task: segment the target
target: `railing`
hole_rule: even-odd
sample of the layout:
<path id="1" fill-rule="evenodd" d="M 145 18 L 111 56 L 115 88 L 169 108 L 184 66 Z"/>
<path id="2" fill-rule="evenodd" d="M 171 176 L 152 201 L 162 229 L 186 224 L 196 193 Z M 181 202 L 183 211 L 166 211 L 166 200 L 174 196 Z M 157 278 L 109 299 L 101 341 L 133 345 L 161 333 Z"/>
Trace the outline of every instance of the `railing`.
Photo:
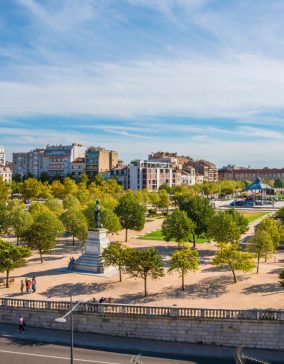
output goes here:
<path id="1" fill-rule="evenodd" d="M 121 304 L 101 304 L 89 302 L 82 302 L 78 307 L 77 312 L 86 313 L 94 313 L 100 315 L 119 315 L 132 316 L 159 317 L 193 318 L 210 319 L 239 320 L 259 320 L 280 321 L 284 321 L 284 311 L 272 310 L 240 310 L 218 309 L 196 308 L 185 308 L 174 306 L 169 307 L 125 305 Z M 70 308 L 70 301 L 49 301 L 29 300 L 10 298 L 0 298 L 0 308 L 9 308 L 51 311 L 68 311 Z"/>

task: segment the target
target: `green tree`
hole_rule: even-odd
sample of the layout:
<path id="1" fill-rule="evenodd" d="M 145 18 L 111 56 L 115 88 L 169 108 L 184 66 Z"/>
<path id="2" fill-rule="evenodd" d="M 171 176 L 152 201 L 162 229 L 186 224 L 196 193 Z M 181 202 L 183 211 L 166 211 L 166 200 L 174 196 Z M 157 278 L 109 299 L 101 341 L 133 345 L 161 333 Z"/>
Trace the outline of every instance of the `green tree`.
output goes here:
<path id="1" fill-rule="evenodd" d="M 191 240 L 194 232 L 195 226 L 192 220 L 187 216 L 186 212 L 181 210 L 177 209 L 170 215 L 165 219 L 162 225 L 162 232 L 164 236 L 166 241 L 171 241 L 171 240 L 175 241 L 179 244 L 187 242 Z"/>
<path id="2" fill-rule="evenodd" d="M 284 179 L 282 178 L 276 178 L 274 183 L 274 187 L 277 188 L 284 188 Z"/>
<path id="3" fill-rule="evenodd" d="M 182 290 L 186 289 L 185 288 L 184 280 L 189 271 L 197 271 L 199 267 L 199 263 L 198 252 L 189 248 L 182 248 L 184 249 L 174 251 L 171 257 L 169 264 L 170 264 L 169 271 L 170 272 L 174 270 L 178 271 L 179 274 L 182 279 Z"/>
<path id="4" fill-rule="evenodd" d="M 69 194 L 64 198 L 63 203 L 63 205 L 64 209 L 68 209 L 73 208 L 80 209 L 81 205 L 78 199 L 73 195 Z"/>
<path id="5" fill-rule="evenodd" d="M 51 183 L 50 187 L 52 195 L 56 198 L 60 198 L 63 199 L 65 197 L 66 193 L 65 187 L 59 180 L 55 180 Z"/>
<path id="6" fill-rule="evenodd" d="M 170 201 L 168 193 L 166 190 L 167 189 L 162 189 L 158 191 L 158 196 L 157 207 L 162 210 L 168 210 L 168 209 L 170 205 Z"/>
<path id="7" fill-rule="evenodd" d="M 229 209 L 224 212 L 231 216 L 236 223 L 239 229 L 241 234 L 243 234 L 248 231 L 249 227 L 249 220 L 244 216 L 237 210 L 235 208 L 231 208 Z"/>
<path id="8" fill-rule="evenodd" d="M 29 212 L 33 215 L 37 215 L 37 214 L 46 212 L 50 212 L 50 209 L 46 205 L 42 203 L 39 203 L 35 202 L 37 203 L 32 203 L 29 208 Z"/>
<path id="9" fill-rule="evenodd" d="M 11 193 L 11 186 L 5 182 L 4 182 L 2 178 L 0 176 L 0 203 L 6 203 Z"/>
<path id="10" fill-rule="evenodd" d="M 4 232 L 7 218 L 8 210 L 6 203 L 0 202 L 0 234 Z"/>
<path id="11" fill-rule="evenodd" d="M 120 198 L 118 206 L 115 208 L 115 212 L 118 216 L 120 220 L 121 225 L 126 231 L 125 236 L 125 240 L 127 243 L 128 235 L 128 229 L 132 230 L 141 231 L 144 227 L 145 221 L 144 208 L 137 201 L 133 193 L 126 193 Z"/>
<path id="12" fill-rule="evenodd" d="M 8 211 L 5 224 L 7 230 L 12 230 L 14 233 L 16 237 L 17 241 L 17 245 L 19 244 L 19 240 L 30 227 L 32 225 L 33 219 L 31 214 L 20 207 L 15 207 Z"/>
<path id="13" fill-rule="evenodd" d="M 23 198 L 27 200 L 34 199 L 38 198 L 40 194 L 42 189 L 42 185 L 40 181 L 39 181 L 34 178 L 28 178 L 23 182 L 21 190 L 21 195 L 22 193 Z"/>
<path id="14" fill-rule="evenodd" d="M 283 207 L 279 208 L 279 209 L 276 213 L 276 217 L 281 218 L 279 219 L 283 219 L 284 217 L 284 207 Z"/>
<path id="15" fill-rule="evenodd" d="M 72 178 L 68 177 L 66 177 L 63 184 L 65 191 L 65 195 L 71 194 L 75 194 L 78 190 L 78 187 L 76 183 Z"/>
<path id="16" fill-rule="evenodd" d="M 138 249 L 128 248 L 126 256 L 125 265 L 126 272 L 132 277 L 138 278 L 142 278 L 144 281 L 144 296 L 147 297 L 147 282 L 148 278 L 155 279 L 161 278 L 164 274 L 163 265 L 161 257 L 156 249 L 152 248 Z"/>
<path id="17" fill-rule="evenodd" d="M 246 252 L 240 250 L 237 244 L 226 243 L 219 243 L 218 246 L 218 250 L 211 263 L 220 269 L 226 267 L 230 269 L 233 275 L 234 283 L 238 282 L 237 281 L 236 276 L 236 271 L 240 271 L 247 272 L 252 271 L 255 265 L 253 259 L 253 254 Z"/>
<path id="18" fill-rule="evenodd" d="M 122 228 L 119 218 L 112 210 L 108 209 L 103 209 L 101 213 L 101 222 L 103 226 L 103 227 L 107 229 L 109 233 L 118 233 Z"/>
<path id="19" fill-rule="evenodd" d="M 270 235 L 267 231 L 259 229 L 258 231 L 257 229 L 255 236 L 253 237 L 249 240 L 249 244 L 247 246 L 247 250 L 255 255 L 257 259 L 257 275 L 259 272 L 259 268 L 260 258 L 266 258 L 268 254 L 274 253 L 275 249 L 274 244 L 272 239 Z"/>
<path id="20" fill-rule="evenodd" d="M 280 222 L 269 217 L 261 221 L 257 227 L 257 230 L 263 230 L 267 232 L 270 236 L 273 242 L 275 251 L 279 246 L 280 242 L 284 235 L 283 229 L 283 225 Z"/>
<path id="21" fill-rule="evenodd" d="M 56 199 L 47 199 L 49 200 L 45 201 L 45 206 L 48 207 L 49 210 L 54 213 L 57 217 L 61 215 L 63 211 L 63 205 L 62 200 Z"/>
<path id="22" fill-rule="evenodd" d="M 196 247 L 196 236 L 200 236 L 202 234 L 207 234 L 208 226 L 211 219 L 215 212 L 214 208 L 210 204 L 208 200 L 200 196 L 193 196 L 195 197 L 188 198 L 180 203 L 181 210 L 186 211 L 188 217 L 194 222 L 195 226 L 193 235 L 193 239 L 194 247 Z"/>
<path id="23" fill-rule="evenodd" d="M 83 241 L 82 242 L 86 240 L 88 235 L 88 224 L 85 215 L 79 210 L 72 208 L 73 209 L 66 210 L 61 216 L 61 221 L 62 221 L 67 233 L 71 234 L 73 239 L 73 246 L 75 243 L 75 237 L 81 241 Z"/>
<path id="24" fill-rule="evenodd" d="M 48 253 L 55 245 L 55 239 L 61 236 L 64 230 L 63 226 L 61 222 L 51 211 L 45 211 L 34 215 L 34 219 L 33 223 L 28 230 L 24 233 L 23 240 L 28 247 L 37 250 L 39 253 L 42 264 L 43 261 L 43 254 Z"/>
<path id="25" fill-rule="evenodd" d="M 30 250 L 24 247 L 16 246 L 15 247 L 12 243 L 1 240 L 0 241 L 0 271 L 2 272 L 6 272 L 6 288 L 9 288 L 9 278 L 10 272 L 16 268 L 23 266 L 26 262 L 26 258 L 30 256 L 31 254 Z"/>
<path id="26" fill-rule="evenodd" d="M 121 283 L 122 279 L 122 272 L 125 266 L 125 264 L 127 253 L 129 248 L 119 243 L 112 243 L 108 245 L 108 247 L 104 249 L 102 255 L 105 267 L 114 266 L 115 268 L 116 266 L 119 271 L 119 280 Z"/>
<path id="27" fill-rule="evenodd" d="M 208 226 L 208 236 L 214 240 L 219 243 L 223 242 L 224 243 L 238 243 L 240 239 L 241 235 L 240 229 L 232 216 L 224 211 L 220 211 L 212 217 Z"/>

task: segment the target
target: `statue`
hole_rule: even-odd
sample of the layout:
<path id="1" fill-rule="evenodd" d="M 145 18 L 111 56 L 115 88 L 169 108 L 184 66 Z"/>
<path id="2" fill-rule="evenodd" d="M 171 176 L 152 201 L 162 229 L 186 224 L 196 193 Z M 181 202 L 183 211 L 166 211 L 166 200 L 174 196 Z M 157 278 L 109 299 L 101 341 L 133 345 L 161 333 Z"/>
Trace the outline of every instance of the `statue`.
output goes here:
<path id="1" fill-rule="evenodd" d="M 99 200 L 97 200 L 96 203 L 94 210 L 94 223 L 95 229 L 101 228 L 103 226 L 100 223 L 100 218 L 101 212 Z"/>

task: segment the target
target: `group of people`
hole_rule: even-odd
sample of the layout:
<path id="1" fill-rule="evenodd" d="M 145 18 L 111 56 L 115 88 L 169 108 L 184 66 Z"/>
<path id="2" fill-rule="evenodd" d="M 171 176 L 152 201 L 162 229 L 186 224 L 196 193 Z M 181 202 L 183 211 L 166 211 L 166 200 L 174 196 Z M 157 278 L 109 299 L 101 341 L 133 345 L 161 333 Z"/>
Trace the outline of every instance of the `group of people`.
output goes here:
<path id="1" fill-rule="evenodd" d="M 36 292 L 37 288 L 36 281 L 36 277 L 32 277 L 32 280 L 31 280 L 27 278 L 25 280 L 21 280 L 20 290 L 22 295 L 24 294 L 24 291 L 29 294 L 33 292 L 34 293 Z"/>
<path id="2" fill-rule="evenodd" d="M 76 261 L 74 257 L 72 257 L 69 259 L 68 268 L 71 269 L 72 268 L 75 262 Z"/>
<path id="3" fill-rule="evenodd" d="M 92 302 L 95 303 L 106 303 L 111 304 L 112 302 L 113 304 L 112 299 L 111 297 L 107 298 L 109 299 L 102 297 L 97 301 L 95 297 L 94 296 Z"/>

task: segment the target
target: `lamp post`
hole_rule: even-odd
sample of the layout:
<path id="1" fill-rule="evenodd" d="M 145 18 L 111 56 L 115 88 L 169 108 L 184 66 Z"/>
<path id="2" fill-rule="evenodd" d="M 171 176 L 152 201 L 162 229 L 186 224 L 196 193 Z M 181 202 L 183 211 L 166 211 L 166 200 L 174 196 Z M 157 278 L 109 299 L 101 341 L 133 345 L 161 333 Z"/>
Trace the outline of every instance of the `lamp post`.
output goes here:
<path id="1" fill-rule="evenodd" d="M 66 323 L 66 316 L 67 318 L 70 314 L 70 363 L 73 364 L 73 311 L 78 307 L 81 302 L 77 302 L 73 307 L 72 294 L 70 297 L 70 303 L 71 307 L 69 311 L 63 316 L 59 318 L 56 318 L 54 321 L 58 323 Z"/>

